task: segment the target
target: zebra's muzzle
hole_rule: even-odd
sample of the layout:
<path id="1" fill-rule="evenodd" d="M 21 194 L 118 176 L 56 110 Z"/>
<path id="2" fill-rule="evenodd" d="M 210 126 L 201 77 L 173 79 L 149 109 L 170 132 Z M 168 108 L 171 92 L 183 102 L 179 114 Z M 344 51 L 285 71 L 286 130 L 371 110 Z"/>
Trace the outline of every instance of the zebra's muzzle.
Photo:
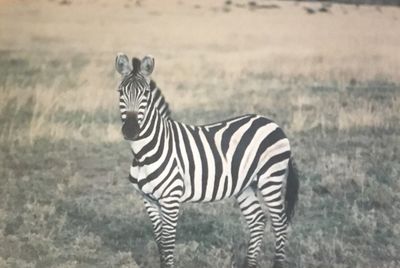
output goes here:
<path id="1" fill-rule="evenodd" d="M 137 117 L 137 114 L 134 112 L 127 112 L 127 115 L 122 127 L 122 133 L 124 137 L 124 139 L 133 141 L 134 140 L 136 139 L 139 134 L 140 128 Z"/>

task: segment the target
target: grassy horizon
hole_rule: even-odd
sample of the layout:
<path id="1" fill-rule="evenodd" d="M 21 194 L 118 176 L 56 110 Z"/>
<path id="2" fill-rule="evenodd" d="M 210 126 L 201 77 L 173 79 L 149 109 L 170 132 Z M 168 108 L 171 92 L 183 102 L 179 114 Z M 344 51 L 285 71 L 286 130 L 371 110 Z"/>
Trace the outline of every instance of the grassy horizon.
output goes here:
<path id="1" fill-rule="evenodd" d="M 320 12 L 310 15 L 305 8 L 319 9 L 321 3 L 273 2 L 279 8 L 267 9 L 250 9 L 246 1 L 235 1 L 230 5 L 209 0 L 190 3 L 175 1 L 157 4 L 152 0 L 136 2 L 121 0 L 116 5 L 105 1 L 42 1 L 35 2 L 2 2 L 0 12 L 0 174 L 0 267 L 59 267 L 158 267 L 158 256 L 151 226 L 140 197 L 132 189 L 127 177 L 131 158 L 130 151 L 120 132 L 117 85 L 119 78 L 114 69 L 114 56 L 121 51 L 131 56 L 155 55 L 156 64 L 154 78 L 170 104 L 173 118 L 189 124 L 205 124 L 246 113 L 258 113 L 275 120 L 289 137 L 300 172 L 300 196 L 294 222 L 290 229 L 287 249 L 288 267 L 345 267 L 400 267 L 400 184 L 398 179 L 400 167 L 400 52 L 400 10 L 392 7 L 382 7 L 381 11 L 369 6 L 356 7 L 334 4 L 328 13 Z M 234 199 L 219 202 L 204 204 L 185 204 L 178 224 L 176 253 L 177 267 L 239 267 L 245 257 L 248 231 Z M 270 267 L 273 256 L 273 237 L 268 221 L 259 267 Z"/>

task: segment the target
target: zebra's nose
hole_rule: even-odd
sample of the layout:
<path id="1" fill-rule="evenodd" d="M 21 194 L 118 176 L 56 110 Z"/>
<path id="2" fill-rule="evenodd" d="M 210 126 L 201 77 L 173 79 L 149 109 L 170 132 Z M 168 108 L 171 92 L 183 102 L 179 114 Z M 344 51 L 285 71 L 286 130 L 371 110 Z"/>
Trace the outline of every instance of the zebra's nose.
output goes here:
<path id="1" fill-rule="evenodd" d="M 137 113 L 128 111 L 130 112 L 127 112 L 125 121 L 124 122 L 122 128 L 122 133 L 125 139 L 128 140 L 135 140 L 139 134 L 140 129 L 137 117 Z"/>
<path id="2" fill-rule="evenodd" d="M 133 111 L 127 111 L 126 114 L 126 118 L 129 119 L 137 119 L 137 113 Z"/>

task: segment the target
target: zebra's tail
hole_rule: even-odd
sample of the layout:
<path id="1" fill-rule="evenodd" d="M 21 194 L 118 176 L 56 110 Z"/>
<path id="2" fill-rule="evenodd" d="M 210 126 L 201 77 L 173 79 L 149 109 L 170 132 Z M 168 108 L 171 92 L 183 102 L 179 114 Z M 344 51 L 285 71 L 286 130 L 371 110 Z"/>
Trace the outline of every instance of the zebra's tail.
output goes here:
<path id="1" fill-rule="evenodd" d="M 289 224 L 290 223 L 294 215 L 295 210 L 295 206 L 298 200 L 298 196 L 299 184 L 297 167 L 292 158 L 290 158 L 288 165 L 289 170 L 288 171 L 287 183 L 286 188 L 285 201 L 286 213 Z"/>

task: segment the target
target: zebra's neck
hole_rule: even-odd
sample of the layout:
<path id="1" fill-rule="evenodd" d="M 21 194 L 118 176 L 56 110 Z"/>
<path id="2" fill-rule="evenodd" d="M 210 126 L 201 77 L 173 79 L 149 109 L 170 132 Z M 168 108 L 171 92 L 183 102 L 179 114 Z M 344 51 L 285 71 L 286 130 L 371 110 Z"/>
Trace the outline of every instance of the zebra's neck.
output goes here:
<path id="1" fill-rule="evenodd" d="M 130 141 L 130 145 L 134 156 L 139 165 L 145 165 L 149 157 L 152 157 L 152 161 L 156 160 L 159 154 L 155 151 L 158 147 L 159 149 L 169 136 L 169 130 L 167 126 L 168 122 L 167 123 L 168 119 L 161 115 L 159 110 L 155 106 L 155 102 L 152 96 L 150 96 L 148 106 L 145 113 L 144 117 L 140 125 L 140 131 L 138 137 L 134 141 Z"/>

